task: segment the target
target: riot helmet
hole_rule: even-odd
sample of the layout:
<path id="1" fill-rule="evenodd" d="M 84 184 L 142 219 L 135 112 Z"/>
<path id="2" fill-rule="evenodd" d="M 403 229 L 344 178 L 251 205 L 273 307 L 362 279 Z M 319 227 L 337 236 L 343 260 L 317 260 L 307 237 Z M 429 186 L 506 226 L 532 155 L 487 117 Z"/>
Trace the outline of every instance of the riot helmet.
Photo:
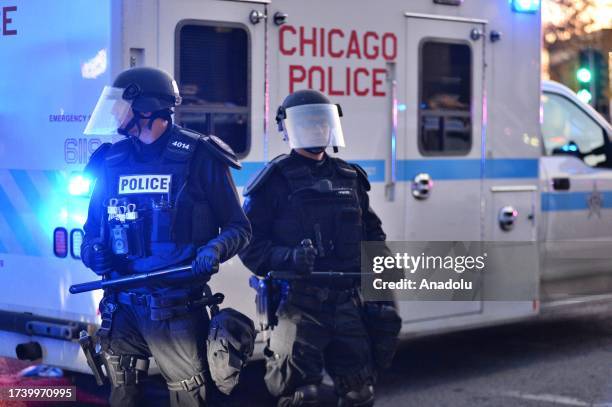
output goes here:
<path id="1" fill-rule="evenodd" d="M 319 153 L 329 146 L 334 147 L 334 152 L 339 147 L 345 147 L 344 139 L 340 119 L 342 113 L 340 105 L 334 104 L 321 92 L 314 90 L 299 90 L 287 96 L 277 111 L 276 120 L 279 131 L 283 132 L 285 138 L 292 149 L 304 149 L 312 153 Z"/>
<path id="2" fill-rule="evenodd" d="M 160 118 L 172 122 L 173 107 L 180 105 L 181 99 L 176 81 L 166 72 L 158 68 L 146 67 L 134 67 L 126 70 L 119 74 L 111 86 L 105 86 L 83 134 L 90 135 L 112 135 L 117 133 L 127 136 L 132 128 L 137 127 L 140 135 L 140 120 L 149 119 L 148 125 L 150 129 L 155 119 Z M 124 124 L 129 115 L 130 109 L 134 115 L 128 123 Z M 143 116 L 147 112 L 152 112 L 151 116 Z"/>

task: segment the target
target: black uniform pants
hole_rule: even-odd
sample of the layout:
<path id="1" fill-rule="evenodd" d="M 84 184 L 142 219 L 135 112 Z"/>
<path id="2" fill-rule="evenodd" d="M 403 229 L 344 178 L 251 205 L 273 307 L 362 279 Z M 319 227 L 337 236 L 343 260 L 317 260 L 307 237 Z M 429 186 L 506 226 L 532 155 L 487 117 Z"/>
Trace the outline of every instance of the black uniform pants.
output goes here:
<path id="1" fill-rule="evenodd" d="M 347 391 L 346 386 L 358 389 L 366 382 L 372 383 L 371 370 L 370 342 L 364 326 L 358 301 L 355 295 L 340 300 L 320 300 L 315 297 L 294 295 L 290 292 L 288 296 L 281 304 L 278 311 L 278 324 L 271 332 L 269 347 L 270 353 L 266 359 L 266 369 L 265 382 L 270 393 L 275 396 L 290 396 L 298 386 L 321 383 L 324 369 L 330 374 L 340 394 Z"/>
<path id="2" fill-rule="evenodd" d="M 114 312 L 110 336 L 103 347 L 110 350 L 114 355 L 136 356 L 143 359 L 153 356 L 163 376 L 168 383 L 188 380 L 206 370 L 206 340 L 209 322 L 205 309 L 201 308 L 180 316 L 160 321 L 151 321 L 148 306 L 118 304 L 118 309 Z M 136 384 L 111 386 L 110 402 L 112 406 L 124 407 L 144 405 L 139 400 L 139 390 Z M 205 406 L 205 386 L 199 386 L 190 390 L 170 391 L 171 406 Z"/>

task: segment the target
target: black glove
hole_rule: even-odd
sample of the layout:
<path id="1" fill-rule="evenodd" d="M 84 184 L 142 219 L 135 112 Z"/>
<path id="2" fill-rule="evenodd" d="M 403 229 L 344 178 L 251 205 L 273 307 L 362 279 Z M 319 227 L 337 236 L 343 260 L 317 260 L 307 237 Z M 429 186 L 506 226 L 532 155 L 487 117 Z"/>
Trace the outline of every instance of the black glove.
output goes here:
<path id="1" fill-rule="evenodd" d="M 112 269 L 114 253 L 103 243 L 102 239 L 94 239 L 82 245 L 81 252 L 81 256 L 83 263 L 98 275 L 103 275 L 109 273 Z"/>
<path id="2" fill-rule="evenodd" d="M 192 270 L 198 279 L 208 281 L 212 275 L 218 271 L 220 260 L 219 250 L 212 246 L 204 246 L 199 249 L 196 257 L 192 264 Z"/>
<path id="3" fill-rule="evenodd" d="M 300 273 L 306 274 L 312 271 L 316 259 L 317 253 L 316 249 L 312 246 L 305 246 L 301 245 L 294 248 L 291 253 L 291 259 L 293 264 L 293 268 Z"/>

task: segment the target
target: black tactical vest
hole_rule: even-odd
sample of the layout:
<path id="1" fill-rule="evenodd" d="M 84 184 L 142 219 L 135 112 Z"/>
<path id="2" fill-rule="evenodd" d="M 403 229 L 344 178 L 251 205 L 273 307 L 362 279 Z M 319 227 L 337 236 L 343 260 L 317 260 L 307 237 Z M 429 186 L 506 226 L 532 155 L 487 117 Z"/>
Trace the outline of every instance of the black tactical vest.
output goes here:
<path id="1" fill-rule="evenodd" d="M 288 183 L 290 191 L 287 206 L 280 208 L 275 220 L 273 230 L 276 239 L 280 244 L 292 247 L 299 245 L 303 238 L 311 239 L 319 253 L 315 265 L 315 270 L 346 270 L 360 268 L 360 244 L 363 237 L 362 211 L 358 193 L 359 181 L 356 169 L 341 159 L 330 157 L 326 157 L 330 161 L 331 173 L 324 177 L 313 175 L 311 168 L 287 156 L 274 163 Z"/>
<path id="2" fill-rule="evenodd" d="M 218 235 L 219 227 L 213 216 L 210 206 L 202 191 L 195 185 L 188 183 L 192 159 L 199 144 L 200 135 L 175 127 L 171 132 L 168 143 L 159 159 L 152 162 L 139 162 L 135 154 L 135 146 L 130 138 L 114 144 L 106 154 L 105 165 L 108 198 L 104 203 L 107 209 L 109 246 L 131 271 L 140 272 L 154 270 L 189 261 L 195 256 L 195 249 Z"/>

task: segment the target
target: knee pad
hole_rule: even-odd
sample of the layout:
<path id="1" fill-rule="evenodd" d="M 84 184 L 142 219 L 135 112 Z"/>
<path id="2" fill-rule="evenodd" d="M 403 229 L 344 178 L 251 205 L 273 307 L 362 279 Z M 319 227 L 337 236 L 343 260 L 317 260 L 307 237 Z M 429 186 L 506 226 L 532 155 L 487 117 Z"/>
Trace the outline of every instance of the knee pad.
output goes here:
<path id="1" fill-rule="evenodd" d="M 134 385 L 139 383 L 147 374 L 149 366 L 149 359 L 131 355 L 116 355 L 109 349 L 101 353 L 107 376 L 114 387 Z"/>
<path id="2" fill-rule="evenodd" d="M 301 386 L 296 389 L 292 396 L 280 398 L 278 405 L 280 407 L 303 407 L 314 406 L 337 406 L 338 399 L 333 387 L 322 383 Z"/>
<path id="3" fill-rule="evenodd" d="M 343 395 L 338 405 L 341 407 L 369 407 L 373 406 L 374 402 L 374 389 L 372 385 L 366 382 L 359 390 L 352 390 L 347 393 Z"/>

